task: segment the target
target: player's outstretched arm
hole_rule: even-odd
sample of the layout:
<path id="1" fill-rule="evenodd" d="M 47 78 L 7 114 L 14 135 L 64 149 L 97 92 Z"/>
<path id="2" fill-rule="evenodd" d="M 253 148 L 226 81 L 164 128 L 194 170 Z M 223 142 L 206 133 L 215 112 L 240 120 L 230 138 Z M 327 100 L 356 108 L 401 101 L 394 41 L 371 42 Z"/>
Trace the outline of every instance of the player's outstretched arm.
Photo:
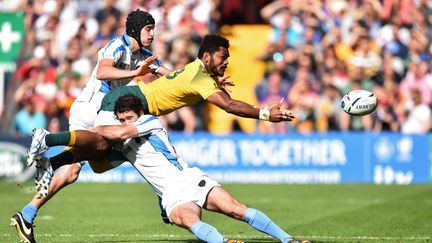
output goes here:
<path id="1" fill-rule="evenodd" d="M 157 58 L 157 55 L 152 55 L 144 61 L 141 66 L 134 70 L 124 70 L 114 67 L 114 60 L 112 59 L 106 58 L 99 61 L 97 70 L 96 74 L 96 78 L 100 80 L 114 80 L 139 76 L 141 76 L 151 72 L 152 70 L 148 68 Z"/>
<path id="2" fill-rule="evenodd" d="M 243 117 L 256 119 L 267 120 L 272 122 L 291 121 L 295 118 L 294 113 L 290 110 L 282 109 L 283 99 L 267 108 L 257 108 L 253 106 L 242 101 L 231 99 L 226 93 L 222 92 L 216 92 L 208 97 L 207 101 L 215 105 L 229 113 L 232 114 Z"/>
<path id="3" fill-rule="evenodd" d="M 155 117 L 151 115 L 144 115 L 137 120 L 132 123 L 121 125 L 103 126 L 99 126 L 93 129 L 97 133 L 109 140 L 116 141 L 121 141 L 130 138 L 138 137 L 146 135 L 150 133 L 155 130 L 159 130 L 163 129 L 163 125 L 161 121 Z"/>
<path id="4" fill-rule="evenodd" d="M 116 141 L 120 141 L 128 139 L 128 138 L 137 137 L 139 133 L 137 128 L 134 124 L 131 124 L 127 125 L 119 125 L 103 126 L 99 126 L 94 128 L 94 131 L 105 138 L 109 140 Z"/>

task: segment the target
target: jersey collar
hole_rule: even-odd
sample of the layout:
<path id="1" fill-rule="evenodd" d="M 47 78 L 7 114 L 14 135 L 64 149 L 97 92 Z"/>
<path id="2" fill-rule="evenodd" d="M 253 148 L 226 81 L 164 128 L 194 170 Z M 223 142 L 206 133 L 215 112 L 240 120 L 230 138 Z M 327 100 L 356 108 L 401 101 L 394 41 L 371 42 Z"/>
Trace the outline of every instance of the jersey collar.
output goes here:
<path id="1" fill-rule="evenodd" d="M 122 37 L 123 42 L 129 47 L 131 43 L 128 35 L 126 34 L 125 33 Z"/>
<path id="2" fill-rule="evenodd" d="M 148 49 L 144 47 L 141 47 L 140 50 L 141 53 L 146 56 L 150 56 L 154 54 Z"/>
<path id="3" fill-rule="evenodd" d="M 198 57 L 197 60 L 205 70 L 205 66 L 203 62 L 202 63 L 202 59 L 201 61 Z"/>

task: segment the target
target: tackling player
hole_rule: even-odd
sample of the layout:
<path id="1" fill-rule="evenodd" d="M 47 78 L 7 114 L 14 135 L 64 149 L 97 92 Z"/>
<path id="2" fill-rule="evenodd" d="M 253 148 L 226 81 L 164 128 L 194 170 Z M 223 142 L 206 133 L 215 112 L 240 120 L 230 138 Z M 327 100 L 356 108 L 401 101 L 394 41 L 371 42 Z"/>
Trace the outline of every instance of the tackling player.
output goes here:
<path id="1" fill-rule="evenodd" d="M 145 114 L 145 108 L 141 99 L 135 95 L 127 94 L 119 98 L 114 104 L 114 112 L 121 125 L 107 126 L 98 126 L 93 131 L 111 141 L 121 143 L 121 150 L 124 155 L 146 180 L 162 200 L 162 207 L 166 211 L 170 221 L 178 226 L 186 229 L 193 233 L 199 240 L 215 243 L 242 243 L 242 240 L 228 240 L 213 226 L 200 220 L 202 208 L 207 210 L 223 214 L 234 219 L 246 222 L 255 229 L 274 237 L 285 243 L 309 243 L 309 241 L 295 239 L 284 231 L 265 214 L 259 210 L 248 207 L 236 199 L 217 182 L 206 175 L 203 171 L 196 167 L 190 167 L 176 152 L 169 140 L 167 132 L 162 123 L 157 117 Z"/>
<path id="2" fill-rule="evenodd" d="M 146 115 L 142 100 L 135 95 L 124 95 L 115 102 L 114 113 L 122 125 L 114 126 L 102 126 L 96 127 L 95 131 L 106 139 L 122 142 L 122 151 L 125 156 L 147 181 L 162 200 L 162 205 L 171 221 L 178 226 L 188 229 L 199 239 L 208 242 L 220 243 L 225 242 L 243 242 L 241 241 L 227 240 L 211 225 L 201 221 L 201 208 L 228 216 L 235 219 L 244 221 L 254 228 L 276 238 L 285 243 L 305 243 L 309 242 L 294 239 L 273 222 L 266 214 L 256 209 L 248 207 L 236 199 L 217 182 L 210 178 L 202 171 L 196 167 L 191 168 L 176 152 L 169 140 L 167 132 L 158 118 L 151 115 Z"/>

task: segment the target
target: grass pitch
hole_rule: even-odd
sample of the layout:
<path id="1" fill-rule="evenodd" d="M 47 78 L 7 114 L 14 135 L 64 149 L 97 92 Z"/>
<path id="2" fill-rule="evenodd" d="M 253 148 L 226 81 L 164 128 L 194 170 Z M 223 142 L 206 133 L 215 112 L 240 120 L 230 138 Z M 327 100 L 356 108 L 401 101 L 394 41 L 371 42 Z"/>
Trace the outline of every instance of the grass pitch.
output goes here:
<path id="1" fill-rule="evenodd" d="M 238 184 L 224 186 L 245 204 L 263 211 L 291 235 L 317 242 L 430 242 L 432 238 L 432 185 L 385 186 L 371 185 L 255 185 Z M 156 197 L 147 184 L 91 184 L 77 183 L 66 188 L 40 210 L 35 221 L 35 233 L 37 242 L 184 242 L 195 243 L 199 242 L 192 234 L 185 230 L 171 225 L 165 225 L 160 218 Z M 27 203 L 33 195 L 34 189 L 31 183 L 20 184 L 0 182 L 0 242 L 19 242 L 14 228 L 9 227 L 10 217 Z M 215 226 L 225 237 L 244 240 L 248 243 L 269 242 L 279 242 L 274 239 L 254 230 L 246 224 L 214 213 L 204 212 L 203 220 Z"/>

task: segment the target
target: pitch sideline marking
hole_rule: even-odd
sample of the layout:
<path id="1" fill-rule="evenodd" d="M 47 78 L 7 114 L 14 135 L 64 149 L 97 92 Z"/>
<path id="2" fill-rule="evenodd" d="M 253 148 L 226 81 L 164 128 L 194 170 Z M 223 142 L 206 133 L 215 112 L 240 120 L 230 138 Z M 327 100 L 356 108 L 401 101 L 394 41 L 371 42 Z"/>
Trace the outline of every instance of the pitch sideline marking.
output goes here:
<path id="1" fill-rule="evenodd" d="M 310 236 L 298 236 L 296 237 L 307 239 L 317 239 L 340 240 L 386 240 L 390 241 L 399 240 L 423 240 L 427 241 L 432 239 L 431 237 L 423 236 L 408 236 L 394 237 L 390 237 L 382 236 L 384 237 L 376 236 L 328 236 L 312 235 Z M 188 235 L 170 234 L 116 234 L 111 234 L 108 233 L 104 234 L 61 234 L 57 235 L 51 234 L 38 234 L 36 235 L 47 237 L 62 237 L 67 238 L 79 236 L 84 236 L 93 238 L 104 237 L 130 237 L 130 236 L 146 238 L 178 238 L 187 236 Z M 266 238 L 273 238 L 265 235 L 225 235 L 228 237 L 247 239 Z M 16 234 L 3 233 L 2 236 L 6 237 L 10 237 Z"/>

